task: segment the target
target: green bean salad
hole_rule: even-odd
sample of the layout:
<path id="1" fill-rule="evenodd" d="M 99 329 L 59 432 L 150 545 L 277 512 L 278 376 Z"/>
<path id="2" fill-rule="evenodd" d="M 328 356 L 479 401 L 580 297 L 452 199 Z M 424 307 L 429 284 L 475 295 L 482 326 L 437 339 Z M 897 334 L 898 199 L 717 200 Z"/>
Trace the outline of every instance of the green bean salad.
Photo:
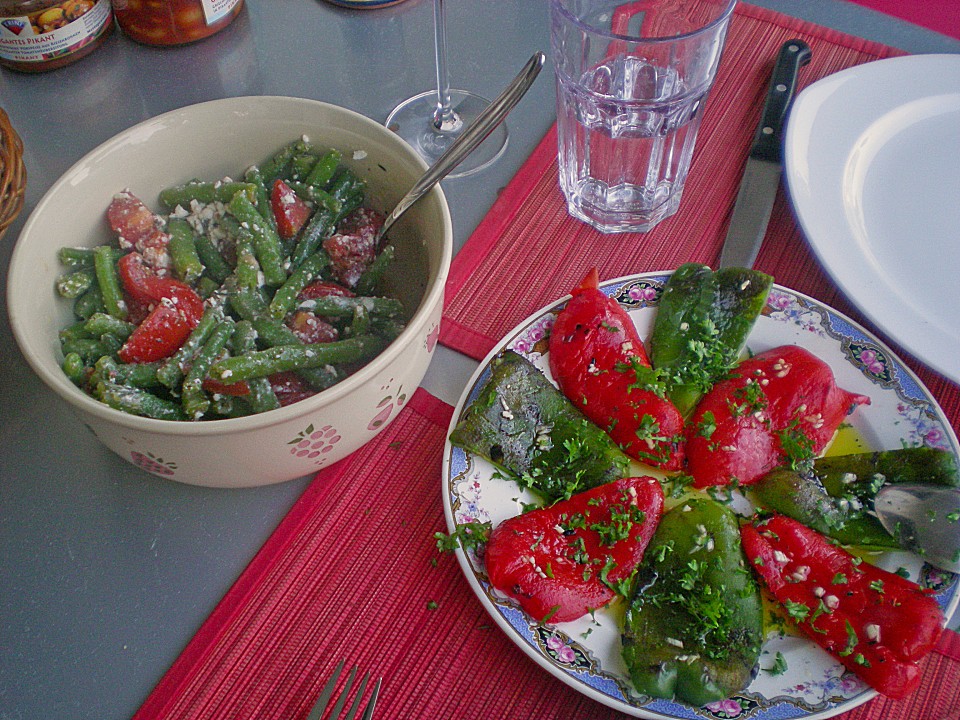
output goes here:
<path id="1" fill-rule="evenodd" d="M 59 295 L 73 304 L 74 322 L 59 333 L 65 375 L 82 390 L 115 409 L 141 416 L 169 420 L 223 419 L 263 412 L 295 402 L 337 384 L 378 354 L 404 329 L 403 303 L 382 293 L 382 280 L 394 257 L 393 244 L 378 250 L 376 238 L 384 216 L 365 206 L 366 183 L 344 164 L 339 150 L 317 148 L 305 137 L 284 145 L 262 164 L 249 167 L 239 179 L 195 180 L 159 191 L 160 212 L 154 212 L 128 189 L 115 194 L 105 214 L 114 239 L 96 248 L 62 247 L 58 255 L 64 269 L 56 284 Z"/>

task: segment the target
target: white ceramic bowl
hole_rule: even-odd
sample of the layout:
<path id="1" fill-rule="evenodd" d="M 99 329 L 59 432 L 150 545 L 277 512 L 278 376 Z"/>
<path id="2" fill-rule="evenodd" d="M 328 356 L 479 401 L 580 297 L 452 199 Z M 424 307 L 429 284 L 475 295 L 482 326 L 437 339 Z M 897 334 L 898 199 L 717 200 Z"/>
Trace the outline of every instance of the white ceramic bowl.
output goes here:
<path id="1" fill-rule="evenodd" d="M 65 173 L 36 205 L 17 242 L 9 269 L 8 306 L 13 331 L 25 358 L 42 380 L 69 404 L 108 448 L 150 473 L 185 483 L 223 487 L 261 486 L 311 474 L 361 447 L 392 421 L 421 382 L 438 339 L 444 288 L 452 256 L 452 225 L 445 197 L 438 186 L 419 202 L 390 231 L 397 253 L 391 290 L 413 313 L 404 332 L 368 365 L 335 386 L 296 404 L 265 413 L 236 419 L 193 422 L 162 421 L 134 416 L 112 409 L 76 388 L 62 372 L 58 331 L 73 322 L 71 302 L 58 297 L 54 281 L 63 271 L 56 254 L 60 246 L 95 246 L 111 239 L 104 214 L 113 194 L 127 187 L 156 210 L 159 190 L 194 178 L 211 179 L 237 175 L 250 165 L 264 161 L 285 144 L 305 134 L 317 147 L 335 147 L 343 152 L 344 162 L 368 182 L 368 205 L 388 212 L 427 167 L 411 148 L 384 127 L 350 110 L 312 100 L 283 97 L 245 97 L 212 101 L 172 111 L 136 125 L 94 149 Z"/>

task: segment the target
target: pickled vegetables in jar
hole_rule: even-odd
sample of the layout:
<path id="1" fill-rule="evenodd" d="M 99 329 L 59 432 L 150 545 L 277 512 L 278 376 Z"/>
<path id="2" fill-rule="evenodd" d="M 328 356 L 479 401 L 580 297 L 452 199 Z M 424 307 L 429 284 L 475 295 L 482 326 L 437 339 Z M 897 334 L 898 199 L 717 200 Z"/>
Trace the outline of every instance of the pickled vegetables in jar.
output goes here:
<path id="1" fill-rule="evenodd" d="M 0 0 L 0 65 L 25 72 L 38 72 L 57 69 L 84 57 L 101 45 L 114 28 L 110 0 Z"/>
<path id="2" fill-rule="evenodd" d="M 163 46 L 185 44 L 206 38 L 227 26 L 241 11 L 244 0 L 114 0 L 114 10 L 119 26 L 126 35 L 135 41 L 150 45 Z"/>

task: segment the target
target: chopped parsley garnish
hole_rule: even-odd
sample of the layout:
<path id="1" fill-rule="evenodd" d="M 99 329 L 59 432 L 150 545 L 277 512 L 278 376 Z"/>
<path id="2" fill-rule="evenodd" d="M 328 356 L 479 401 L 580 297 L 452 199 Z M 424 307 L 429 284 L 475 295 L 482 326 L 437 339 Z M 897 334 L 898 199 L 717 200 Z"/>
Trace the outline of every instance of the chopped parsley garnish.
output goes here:
<path id="1" fill-rule="evenodd" d="M 785 673 L 787 669 L 787 663 L 785 658 L 781 652 L 777 652 L 774 659 L 774 664 L 766 670 L 770 674 L 776 676 Z"/>
<path id="2" fill-rule="evenodd" d="M 452 535 L 440 532 L 435 533 L 436 544 L 439 551 L 444 552 L 451 552 L 462 546 L 463 550 L 475 549 L 485 543 L 492 527 L 490 522 L 474 521 L 458 525 Z"/>
<path id="3" fill-rule="evenodd" d="M 799 421 L 794 419 L 789 426 L 778 433 L 782 449 L 788 460 L 791 469 L 798 470 L 809 469 L 815 458 L 814 441 L 801 430 Z"/>
<path id="4" fill-rule="evenodd" d="M 838 653 L 840 657 L 845 657 L 851 654 L 859 642 L 859 639 L 854 629 L 849 620 L 845 620 L 846 631 L 847 635 L 847 644 L 844 650 L 843 650 Z"/>
<path id="5" fill-rule="evenodd" d="M 808 606 L 802 603 L 786 600 L 784 606 L 789 616 L 799 622 L 805 620 L 808 616 L 810 611 Z"/>

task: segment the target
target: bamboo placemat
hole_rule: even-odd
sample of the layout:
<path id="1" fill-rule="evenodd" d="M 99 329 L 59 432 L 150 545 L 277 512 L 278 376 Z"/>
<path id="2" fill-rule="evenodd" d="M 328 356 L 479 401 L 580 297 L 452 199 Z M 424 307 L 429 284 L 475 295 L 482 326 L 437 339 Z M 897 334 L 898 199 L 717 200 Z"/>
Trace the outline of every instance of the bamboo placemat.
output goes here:
<path id="1" fill-rule="evenodd" d="M 452 408 L 419 389 L 393 423 L 366 447 L 319 474 L 202 627 L 135 716 L 133 720 L 297 720 L 304 718 L 334 666 L 342 659 L 385 679 L 375 717 L 379 720 L 529 720 L 601 720 L 627 717 L 578 693 L 535 664 L 494 624 L 472 591 L 454 558 L 437 552 L 432 534 L 445 530 L 441 500 L 442 449 Z M 938 650 L 924 661 L 924 679 L 920 690 L 906 703 L 877 699 L 840 717 L 850 720 L 938 720 L 960 705 L 960 636 L 948 631 Z"/>

